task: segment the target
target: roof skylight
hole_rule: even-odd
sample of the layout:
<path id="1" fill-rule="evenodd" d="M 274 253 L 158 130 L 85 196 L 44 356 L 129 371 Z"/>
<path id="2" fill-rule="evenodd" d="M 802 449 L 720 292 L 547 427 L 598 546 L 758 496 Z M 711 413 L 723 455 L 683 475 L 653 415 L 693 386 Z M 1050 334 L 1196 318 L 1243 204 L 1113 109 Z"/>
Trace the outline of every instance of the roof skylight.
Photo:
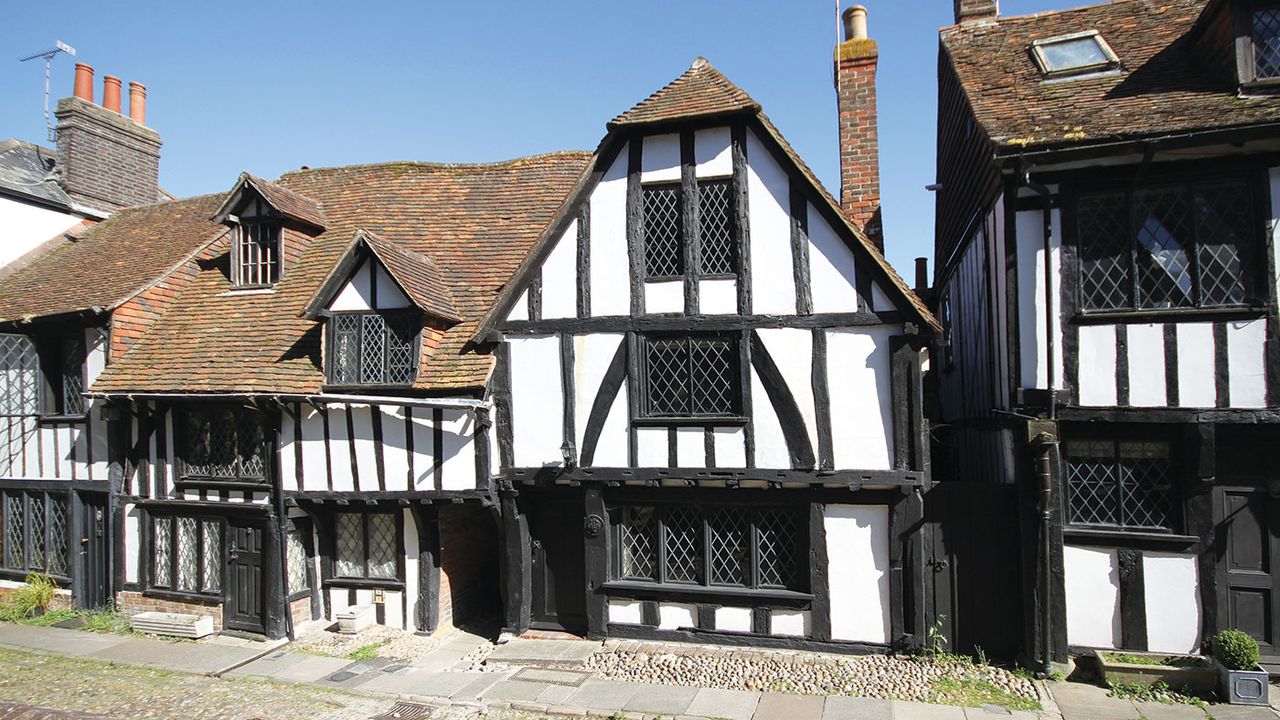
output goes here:
<path id="1" fill-rule="evenodd" d="M 1032 53 L 1041 72 L 1048 77 L 1079 74 L 1111 69 L 1119 66 L 1119 60 L 1110 47 L 1097 31 L 1089 31 L 1032 42 Z"/>

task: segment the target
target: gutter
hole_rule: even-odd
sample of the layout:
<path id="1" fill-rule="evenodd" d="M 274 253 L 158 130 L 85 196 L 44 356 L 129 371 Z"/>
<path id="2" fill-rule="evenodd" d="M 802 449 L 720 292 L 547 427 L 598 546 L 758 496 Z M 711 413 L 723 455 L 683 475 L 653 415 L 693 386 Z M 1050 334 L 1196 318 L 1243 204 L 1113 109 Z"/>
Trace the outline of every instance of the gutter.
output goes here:
<path id="1" fill-rule="evenodd" d="M 334 394 L 222 393 L 143 393 L 118 392 L 90 392 L 82 394 L 89 399 L 118 400 L 245 400 L 250 402 L 261 399 L 280 401 L 295 401 L 313 404 L 344 404 L 377 405 L 384 404 L 419 407 L 462 410 L 473 413 L 478 410 L 489 410 L 492 406 L 490 401 L 464 398 L 413 398 L 407 397 Z"/>
<path id="2" fill-rule="evenodd" d="M 1225 143 L 1240 139 L 1239 135 L 1244 134 L 1252 137 L 1246 139 L 1259 139 L 1274 138 L 1276 132 L 1280 130 L 1280 121 L 1260 124 L 1192 131 L 1162 135 L 1119 139 L 1078 144 L 1065 143 L 1033 150 L 1006 142 L 1001 143 L 993 158 L 997 164 L 1009 160 L 1064 156 L 1057 160 L 1068 159 L 1075 154 L 1090 156 L 1113 155 L 1116 149 L 1125 149 L 1140 152 L 1143 145 L 1162 146 L 1181 142 L 1189 144 L 1202 144 L 1219 140 Z"/>

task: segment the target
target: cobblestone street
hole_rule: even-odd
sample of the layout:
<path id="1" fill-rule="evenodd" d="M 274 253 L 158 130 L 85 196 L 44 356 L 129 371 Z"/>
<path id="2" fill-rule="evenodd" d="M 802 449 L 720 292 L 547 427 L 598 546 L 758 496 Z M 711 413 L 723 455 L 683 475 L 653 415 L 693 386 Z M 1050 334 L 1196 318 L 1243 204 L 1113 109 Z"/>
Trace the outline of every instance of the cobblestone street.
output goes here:
<path id="1" fill-rule="evenodd" d="M 293 686 L 248 678 L 214 678 L 84 660 L 37 655 L 0 648 L 0 700 L 122 718 L 187 718 L 198 720 L 365 720 L 390 708 L 391 701 L 301 685 Z"/>

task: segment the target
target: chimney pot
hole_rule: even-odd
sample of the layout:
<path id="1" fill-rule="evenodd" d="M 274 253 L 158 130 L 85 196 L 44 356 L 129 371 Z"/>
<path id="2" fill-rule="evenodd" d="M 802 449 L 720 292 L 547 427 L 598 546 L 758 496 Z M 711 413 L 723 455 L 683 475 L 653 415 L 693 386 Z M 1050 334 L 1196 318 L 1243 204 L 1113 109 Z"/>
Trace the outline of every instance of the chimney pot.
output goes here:
<path id="1" fill-rule="evenodd" d="M 928 267 L 928 257 L 919 257 L 915 259 L 915 290 L 919 293 L 928 290 L 929 286 Z"/>
<path id="2" fill-rule="evenodd" d="M 860 5 L 847 8 L 843 14 L 845 40 L 859 40 L 868 38 L 867 17 L 867 8 Z"/>
<path id="3" fill-rule="evenodd" d="M 121 113 L 121 79 L 117 77 L 106 75 L 103 79 L 104 84 L 103 93 L 103 107 L 117 113 Z"/>
<path id="4" fill-rule="evenodd" d="M 94 70 L 92 66 L 82 63 L 76 63 L 75 69 L 73 96 L 92 103 L 93 101 L 93 88 Z"/>
<path id="5" fill-rule="evenodd" d="M 130 82 L 129 87 L 129 114 L 131 119 L 136 123 L 140 125 L 145 125 L 146 115 L 146 90 L 145 85 L 137 82 Z"/>

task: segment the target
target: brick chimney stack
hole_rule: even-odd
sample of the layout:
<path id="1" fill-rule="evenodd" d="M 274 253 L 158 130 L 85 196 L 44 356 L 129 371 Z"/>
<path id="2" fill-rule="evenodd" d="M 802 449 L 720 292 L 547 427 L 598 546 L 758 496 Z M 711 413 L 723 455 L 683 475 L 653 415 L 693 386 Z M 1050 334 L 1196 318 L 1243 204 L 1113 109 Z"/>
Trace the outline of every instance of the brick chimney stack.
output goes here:
<path id="1" fill-rule="evenodd" d="M 999 0 L 954 0 L 955 24 L 967 24 L 976 22 L 991 21 L 997 19 L 999 12 Z"/>
<path id="2" fill-rule="evenodd" d="M 61 173 L 61 184 L 74 203 L 90 211 L 107 214 L 120 208 L 157 202 L 160 198 L 158 175 L 161 142 L 157 132 L 145 126 L 145 101 L 135 89 L 141 86 L 131 82 L 131 118 L 121 114 L 121 80 L 112 76 L 104 76 L 103 105 L 94 104 L 92 87 L 93 69 L 86 65 L 77 65 L 74 96 L 59 101 L 56 111 L 57 166 Z"/>
<path id="3" fill-rule="evenodd" d="M 845 10 L 843 14 L 845 41 L 835 49 L 836 82 L 840 149 L 841 181 L 841 205 L 850 218 L 883 252 L 883 238 L 881 216 L 876 78 L 878 63 L 878 45 L 867 34 L 867 12 L 865 7 L 855 6 Z"/>

